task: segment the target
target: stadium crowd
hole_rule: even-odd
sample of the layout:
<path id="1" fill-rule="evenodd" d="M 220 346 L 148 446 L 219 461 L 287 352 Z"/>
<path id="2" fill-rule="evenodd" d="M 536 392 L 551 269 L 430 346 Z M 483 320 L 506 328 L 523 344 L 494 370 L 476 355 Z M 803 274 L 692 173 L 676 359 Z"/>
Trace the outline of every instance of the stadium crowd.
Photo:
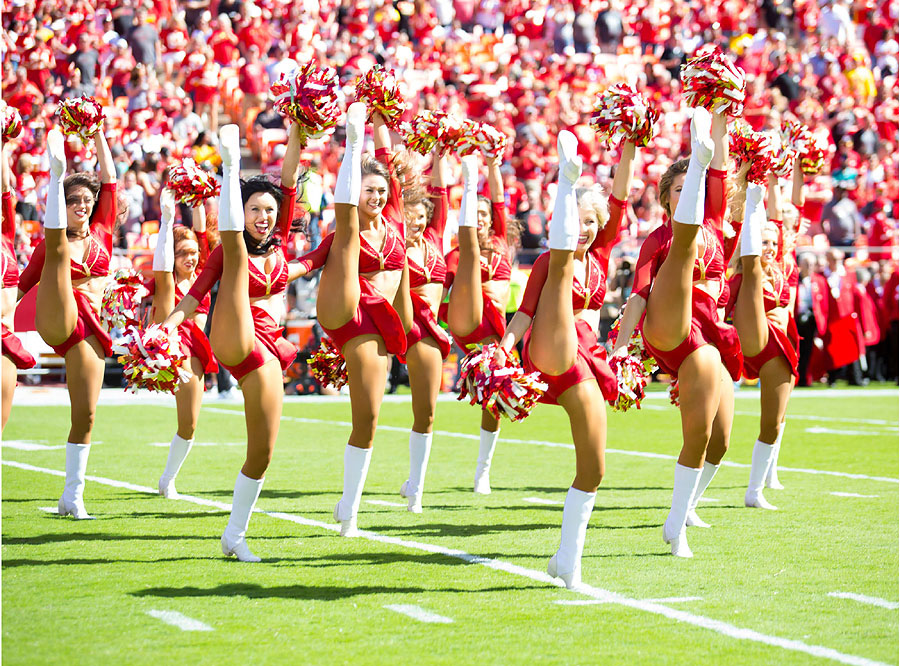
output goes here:
<path id="1" fill-rule="evenodd" d="M 588 123 L 595 94 L 618 80 L 633 82 L 660 108 L 661 131 L 636 159 L 627 210 L 627 228 L 610 271 L 604 335 L 631 291 L 632 269 L 641 241 L 662 222 L 657 190 L 660 174 L 690 148 L 686 108 L 680 94 L 679 69 L 686 57 L 706 43 L 720 44 L 748 74 L 745 120 L 756 130 L 780 128 L 783 119 L 795 118 L 827 138 L 830 153 L 820 174 L 807 177 L 805 202 L 788 225 L 796 231 L 801 278 L 796 313 L 801 337 L 800 384 L 843 378 L 854 384 L 898 378 L 898 76 L 897 5 L 888 1 L 736 0 L 696 3 L 679 0 L 506 0 L 335 0 L 305 1 L 127 0 L 4 0 L 2 27 L 3 100 L 21 112 L 25 131 L 7 146 L 15 178 L 18 260 L 24 267 L 41 233 L 49 165 L 44 145 L 60 99 L 86 94 L 98 98 L 106 109 L 106 133 L 119 179 L 119 219 L 114 266 L 134 266 L 149 272 L 166 168 L 188 157 L 213 170 L 221 166 L 216 135 L 225 115 L 237 123 L 263 173 L 279 173 L 288 135 L 286 121 L 273 109 L 270 85 L 283 73 L 310 59 L 337 69 L 346 103 L 352 101 L 355 78 L 378 62 L 392 68 L 405 83 L 410 117 L 420 109 L 440 109 L 488 123 L 512 136 L 502 167 L 508 213 L 521 221 L 516 282 L 523 287 L 528 266 L 546 245 L 548 218 L 555 195 L 557 133 L 568 128 L 578 137 L 585 174 L 609 190 L 618 156 L 600 144 Z M 296 235 L 290 254 L 316 246 L 334 219 L 331 195 L 343 150 L 341 136 L 308 144 L 304 152 L 303 200 L 309 214 L 306 234 Z M 65 145 L 71 171 L 95 170 L 98 159 L 74 136 Z M 297 282 L 289 303 L 298 313 L 311 314 L 315 298 L 315 276 Z M 450 223 L 444 249 L 450 250 L 462 187 L 451 187 Z M 293 383 L 312 389 L 301 366 Z"/>

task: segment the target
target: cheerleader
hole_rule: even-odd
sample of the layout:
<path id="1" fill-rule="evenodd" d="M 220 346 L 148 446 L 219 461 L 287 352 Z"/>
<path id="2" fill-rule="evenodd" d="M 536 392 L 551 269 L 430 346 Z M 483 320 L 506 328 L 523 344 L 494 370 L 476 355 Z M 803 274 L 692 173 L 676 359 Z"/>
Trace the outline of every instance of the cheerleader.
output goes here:
<path id="1" fill-rule="evenodd" d="M 728 150 L 726 120 L 723 114 L 710 115 L 705 109 L 695 107 L 691 127 L 691 158 L 674 163 L 660 178 L 659 197 L 668 219 L 644 241 L 638 261 L 633 293 L 623 315 L 616 346 L 619 354 L 640 322 L 646 348 L 655 357 L 661 369 L 679 380 L 683 443 L 675 471 L 672 505 L 662 533 L 674 556 L 693 557 L 686 539 L 686 522 L 696 492 L 707 486 L 717 467 L 701 470 L 709 445 L 718 441 L 726 445 L 734 408 L 731 381 L 740 377 L 742 358 L 736 330 L 720 321 L 717 308 L 726 269 L 726 253 L 723 224 L 726 207 L 726 174 L 723 169 Z"/>
<path id="2" fill-rule="evenodd" d="M 404 204 L 406 223 L 406 249 L 410 280 L 410 294 L 413 311 L 413 324 L 407 336 L 406 353 L 400 359 L 407 364 L 411 390 L 413 422 L 409 440 L 410 466 L 409 476 L 401 489 L 401 495 L 408 498 L 408 511 L 421 514 L 424 479 L 431 447 L 434 416 L 443 373 L 443 363 L 450 351 L 450 340 L 437 321 L 438 310 L 443 296 L 443 285 L 446 275 L 446 265 L 443 254 L 443 238 L 449 207 L 446 172 L 448 156 L 442 151 L 435 154 L 430 187 L 430 198 L 419 197 L 410 199 L 404 191 Z"/>
<path id="3" fill-rule="evenodd" d="M 458 246 L 447 257 L 447 276 L 444 284 L 450 289 L 446 320 L 458 347 L 470 351 L 475 345 L 498 342 L 506 330 L 505 312 L 510 293 L 511 272 L 504 193 L 500 165 L 503 157 L 494 157 L 489 165 L 488 178 L 491 199 L 476 194 L 478 179 L 478 159 L 476 155 L 462 157 L 463 195 L 459 216 Z M 490 466 L 499 435 L 499 420 L 483 409 L 481 422 L 479 454 L 474 483 L 474 493 L 490 494 Z"/>
<path id="4" fill-rule="evenodd" d="M 66 161 L 63 135 L 54 128 L 47 135 L 50 169 L 50 177 L 44 223 L 45 238 L 35 249 L 29 264 L 20 276 L 18 296 L 19 300 L 37 284 L 35 326 L 41 336 L 65 362 L 67 387 L 70 400 L 71 425 L 66 446 L 66 478 L 64 491 L 58 503 L 59 515 L 90 520 L 83 501 L 85 476 L 96 409 L 105 369 L 105 357 L 111 354 L 111 339 L 98 317 L 108 275 L 117 210 L 116 173 L 111 153 L 102 129 L 93 136 L 100 169 L 100 180 L 93 174 L 79 173 L 65 177 Z"/>
<path id="5" fill-rule="evenodd" d="M 223 162 L 223 180 L 218 221 L 221 243 L 210 255 L 205 267 L 188 292 L 164 323 L 170 330 L 179 327 L 198 309 L 215 282 L 219 281 L 218 301 L 211 320 L 210 342 L 218 362 L 227 368 L 239 383 L 243 395 L 247 435 L 247 454 L 235 483 L 230 519 L 221 539 L 222 553 L 244 562 L 260 562 L 250 550 L 245 539 L 250 517 L 261 490 L 277 437 L 283 404 L 283 373 L 295 359 L 297 349 L 282 336 L 278 323 L 284 317 L 286 285 L 299 275 L 299 268 L 288 264 L 281 244 L 291 232 L 299 170 L 300 132 L 296 125 L 291 126 L 280 188 L 262 175 L 240 181 L 240 137 L 237 125 L 226 125 L 220 130 L 220 146 Z"/>
<path id="6" fill-rule="evenodd" d="M 577 140 L 572 133 L 563 130 L 558 137 L 559 183 L 550 228 L 549 251 L 538 258 L 529 277 L 522 303 L 502 339 L 501 346 L 509 353 L 524 334 L 524 366 L 529 372 L 538 371 L 548 388 L 541 401 L 562 406 L 568 414 L 576 455 L 576 474 L 564 504 L 560 547 L 548 564 L 548 573 L 563 580 L 569 589 L 580 584 L 581 559 L 588 523 L 605 466 L 606 416 L 603 401 L 615 398 L 618 392 L 616 379 L 606 362 L 606 352 L 598 342 L 599 317 L 606 291 L 610 253 L 617 239 L 630 185 L 635 143 L 625 142 L 608 203 L 599 187 L 575 191 L 574 186 L 581 172 L 582 160 L 577 155 Z"/>
<path id="7" fill-rule="evenodd" d="M 764 187 L 753 184 L 748 185 L 745 217 L 741 240 L 741 272 L 732 279 L 731 289 L 734 299 L 733 318 L 744 354 L 744 375 L 749 379 L 759 379 L 761 408 L 759 435 L 753 449 L 749 482 L 745 497 L 745 506 L 772 510 L 776 509 L 762 494 L 767 475 L 773 464 L 781 436 L 788 401 L 798 376 L 798 355 L 799 335 L 792 315 L 796 296 L 796 284 L 790 284 L 794 266 L 786 266 L 783 256 L 783 225 L 779 185 L 776 176 L 769 174 L 767 211 L 771 222 L 767 224 L 763 201 Z M 795 191 L 802 189 L 802 170 L 795 164 Z"/>
<path id="8" fill-rule="evenodd" d="M 17 370 L 33 368 L 36 362 L 34 358 L 24 347 L 19 339 L 14 333 L 14 322 L 16 303 L 16 290 L 19 280 L 19 273 L 15 249 L 15 234 L 16 230 L 15 215 L 11 184 L 12 176 L 9 164 L 10 142 L 3 145 L 0 177 L 2 181 L 2 246 L 0 246 L 0 262 L 2 262 L 2 296 L 0 296 L 0 322 L 2 322 L 2 429 L 6 426 L 12 407 L 13 397 L 17 382 Z"/>
<path id="9" fill-rule="evenodd" d="M 412 306 L 410 302 L 401 186 L 391 167 L 390 132 L 381 114 L 374 112 L 375 159 L 362 157 L 366 112 L 365 104 L 355 103 L 347 109 L 346 144 L 335 188 L 335 231 L 323 240 L 319 248 L 301 258 L 300 262 L 307 271 L 322 267 L 317 300 L 317 317 L 323 328 L 344 356 L 348 373 L 352 418 L 352 429 L 344 454 L 343 493 L 334 510 L 334 520 L 341 523 L 340 534 L 348 537 L 357 535 L 357 515 L 371 457 L 374 436 L 388 372 L 388 354 L 405 354 L 407 332 L 411 330 Z"/>
<path id="10" fill-rule="evenodd" d="M 203 203 L 192 209 L 192 228 L 174 226 L 176 206 L 171 190 L 164 189 L 160 198 L 161 214 L 160 227 L 153 259 L 154 279 L 151 286 L 153 297 L 153 321 L 162 324 L 178 302 L 183 299 L 204 267 L 209 254 L 205 209 Z M 179 497 L 174 482 L 192 447 L 204 390 L 204 374 L 217 372 L 218 366 L 207 339 L 203 332 L 210 309 L 210 296 L 206 293 L 196 309 L 179 327 L 182 350 L 188 355 L 191 374 L 189 381 L 180 384 L 175 394 L 178 424 L 170 446 L 165 468 L 158 482 L 159 495 L 172 499 Z"/>

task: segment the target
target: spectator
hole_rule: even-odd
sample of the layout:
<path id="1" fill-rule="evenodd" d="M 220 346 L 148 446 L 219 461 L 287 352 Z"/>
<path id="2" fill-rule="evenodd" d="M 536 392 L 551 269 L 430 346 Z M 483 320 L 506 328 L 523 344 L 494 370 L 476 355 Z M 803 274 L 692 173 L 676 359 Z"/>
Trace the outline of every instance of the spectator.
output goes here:
<path id="1" fill-rule="evenodd" d="M 822 226 L 829 242 L 833 246 L 847 248 L 852 247 L 861 230 L 861 222 L 859 212 L 855 203 L 848 196 L 847 181 L 839 181 L 835 184 L 833 200 L 824 207 L 822 215 Z"/>
<path id="2" fill-rule="evenodd" d="M 87 33 L 82 33 L 77 39 L 77 46 L 75 51 L 69 58 L 70 64 L 80 72 L 81 78 L 80 84 L 89 95 L 93 94 L 95 90 L 95 82 L 97 78 L 97 68 L 99 60 L 99 53 L 93 48 L 91 35 Z"/>
<path id="3" fill-rule="evenodd" d="M 134 14 L 134 23 L 127 32 L 127 41 L 137 63 L 158 69 L 162 69 L 161 46 L 159 34 L 155 27 L 148 22 L 148 13 L 146 5 L 140 4 Z"/>

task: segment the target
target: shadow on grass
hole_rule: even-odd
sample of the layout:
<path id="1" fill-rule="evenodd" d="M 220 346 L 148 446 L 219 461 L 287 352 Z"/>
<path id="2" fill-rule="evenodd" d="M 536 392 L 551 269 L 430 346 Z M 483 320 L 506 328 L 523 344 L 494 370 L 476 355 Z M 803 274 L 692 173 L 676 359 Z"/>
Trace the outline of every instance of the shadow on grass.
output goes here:
<path id="1" fill-rule="evenodd" d="M 187 535 L 157 534 L 126 534 L 104 533 L 55 533 L 24 537 L 2 536 L 3 545 L 38 545 L 76 541 L 103 541 L 118 542 L 135 541 L 170 541 L 174 542 L 192 540 L 217 542 L 219 533 L 202 535 L 195 534 Z M 253 540 L 284 539 L 298 538 L 294 535 L 286 536 L 276 536 L 254 535 Z"/>
<path id="2" fill-rule="evenodd" d="M 4 559 L 2 563 L 2 569 L 26 566 L 78 565 L 104 565 L 130 563 L 143 564 L 186 561 L 203 561 L 221 559 L 221 557 L 208 556 L 210 557 L 173 557 L 141 560 L 131 559 L 105 558 L 75 558 L 39 560 L 35 559 Z"/>
<path id="3" fill-rule="evenodd" d="M 521 586 L 502 586 L 474 589 L 446 587 L 442 588 L 371 586 L 346 587 L 334 586 L 312 586 L 296 585 L 265 587 L 257 584 L 241 583 L 232 583 L 209 588 L 187 587 L 168 587 L 150 588 L 130 593 L 138 597 L 189 598 L 218 597 L 244 597 L 252 599 L 280 598 L 316 601 L 328 601 L 362 596 L 433 593 L 478 593 L 515 591 L 525 589 Z M 535 589 L 542 586 L 529 586 Z"/>
<path id="4" fill-rule="evenodd" d="M 366 530 L 378 533 L 401 532 L 418 536 L 478 536 L 488 534 L 555 529 L 559 529 L 559 523 L 490 524 L 481 525 L 475 524 L 461 524 L 431 523 L 429 524 L 405 525 L 393 525 L 365 526 Z"/>

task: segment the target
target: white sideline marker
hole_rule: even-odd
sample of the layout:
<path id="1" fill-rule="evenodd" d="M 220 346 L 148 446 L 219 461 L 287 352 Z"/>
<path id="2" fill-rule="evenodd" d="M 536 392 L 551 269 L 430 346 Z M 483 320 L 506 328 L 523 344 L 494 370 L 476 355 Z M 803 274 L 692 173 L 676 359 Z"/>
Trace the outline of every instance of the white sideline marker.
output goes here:
<path id="1" fill-rule="evenodd" d="M 871 431 L 845 430 L 837 429 L 833 429 L 821 426 L 814 426 L 805 429 L 805 433 L 816 434 L 847 435 L 848 436 L 876 436 L 883 434 Z"/>
<path id="2" fill-rule="evenodd" d="M 366 500 L 366 503 L 374 505 L 394 507 L 399 507 L 406 508 L 408 504 L 381 500 Z"/>
<path id="3" fill-rule="evenodd" d="M 436 623 L 447 624 L 454 623 L 452 619 L 433 613 L 415 605 L 401 604 L 384 605 L 384 608 L 407 616 L 418 621 L 428 623 Z"/>
<path id="4" fill-rule="evenodd" d="M 834 471 L 784 467 L 779 465 L 779 471 L 830 476 L 852 479 L 877 481 L 895 484 L 900 484 L 900 478 L 884 477 Z M 607 448 L 606 453 L 618 454 L 636 457 L 675 461 L 678 457 L 666 454 L 611 448 Z M 502 438 L 498 441 L 516 444 L 529 444 L 552 448 L 558 448 L 574 450 L 574 446 L 566 443 L 514 438 Z M 351 422 L 335 421 L 298 417 L 292 417 L 282 416 L 282 421 L 299 423 L 346 427 L 351 427 Z M 449 431 L 435 430 L 434 435 L 479 441 L 479 435 Z M 204 407 L 204 411 L 239 416 L 244 416 L 242 411 L 212 407 Z M 379 430 L 408 433 L 409 427 L 403 427 L 384 425 L 379 424 Z M 733 462 L 723 459 L 722 466 L 746 469 L 750 468 L 750 464 Z M 792 414 L 788 418 L 795 418 Z"/>
<path id="5" fill-rule="evenodd" d="M 176 627 L 184 631 L 213 631 L 213 628 L 206 624 L 175 611 L 149 610 L 145 613 L 165 623 Z"/>
<path id="6" fill-rule="evenodd" d="M 40 511 L 45 512 L 51 514 L 58 514 L 58 507 L 38 507 Z"/>
<path id="7" fill-rule="evenodd" d="M 593 599 L 579 600 L 560 599 L 552 601 L 554 604 L 571 606 L 594 605 L 612 603 L 612 600 Z M 703 597 L 691 596 L 685 597 L 673 597 L 650 599 L 644 599 L 643 601 L 648 603 L 661 604 L 681 603 L 702 600 Z"/>
<path id="8" fill-rule="evenodd" d="M 525 497 L 522 501 L 535 504 L 544 505 L 561 506 L 565 503 L 561 501 L 547 499 L 543 498 L 533 497 Z"/>
<path id="9" fill-rule="evenodd" d="M 224 443 L 214 442 L 194 442 L 193 447 L 242 447 L 246 446 L 246 442 L 228 442 Z M 148 444 L 149 446 L 161 448 L 169 448 L 171 444 L 170 442 L 153 442 Z"/>
<path id="10" fill-rule="evenodd" d="M 828 493 L 835 496 L 843 497 L 862 498 L 878 498 L 878 495 L 866 495 L 854 493 L 842 492 L 836 491 Z"/>
<path id="11" fill-rule="evenodd" d="M 27 451 L 45 451 L 65 449 L 65 445 L 51 445 L 41 444 L 36 441 L 30 440 L 6 440 L 2 442 L 2 447 Z"/>
<path id="12" fill-rule="evenodd" d="M 770 635 L 722 621 L 655 603 L 633 598 L 582 583 L 576 592 L 591 598 L 662 616 L 674 621 L 706 629 L 737 640 L 745 640 L 806 654 L 854 666 L 888 666 L 885 663 L 818 645 L 812 645 L 799 640 Z M 459 559 L 467 563 L 480 565 L 543 583 L 563 587 L 562 582 L 549 576 L 546 572 L 527 568 L 500 560 L 480 556 L 438 545 L 398 538 L 360 529 L 359 538 Z M 306 526 L 339 532 L 341 526 L 292 514 L 255 509 L 256 513 Z M 158 494 L 158 489 L 102 477 L 87 476 L 86 480 L 105 485 L 154 495 Z M 22 462 L 2 460 L 3 465 L 20 469 L 48 474 L 65 478 L 65 471 L 39 467 Z M 231 504 L 195 496 L 180 494 L 178 499 L 200 505 L 230 510 Z"/>
<path id="13" fill-rule="evenodd" d="M 879 598 L 846 592 L 829 592 L 827 596 L 831 597 L 847 599 L 861 603 L 875 606 L 892 610 L 896 610 L 900 608 L 900 604 Z"/>

